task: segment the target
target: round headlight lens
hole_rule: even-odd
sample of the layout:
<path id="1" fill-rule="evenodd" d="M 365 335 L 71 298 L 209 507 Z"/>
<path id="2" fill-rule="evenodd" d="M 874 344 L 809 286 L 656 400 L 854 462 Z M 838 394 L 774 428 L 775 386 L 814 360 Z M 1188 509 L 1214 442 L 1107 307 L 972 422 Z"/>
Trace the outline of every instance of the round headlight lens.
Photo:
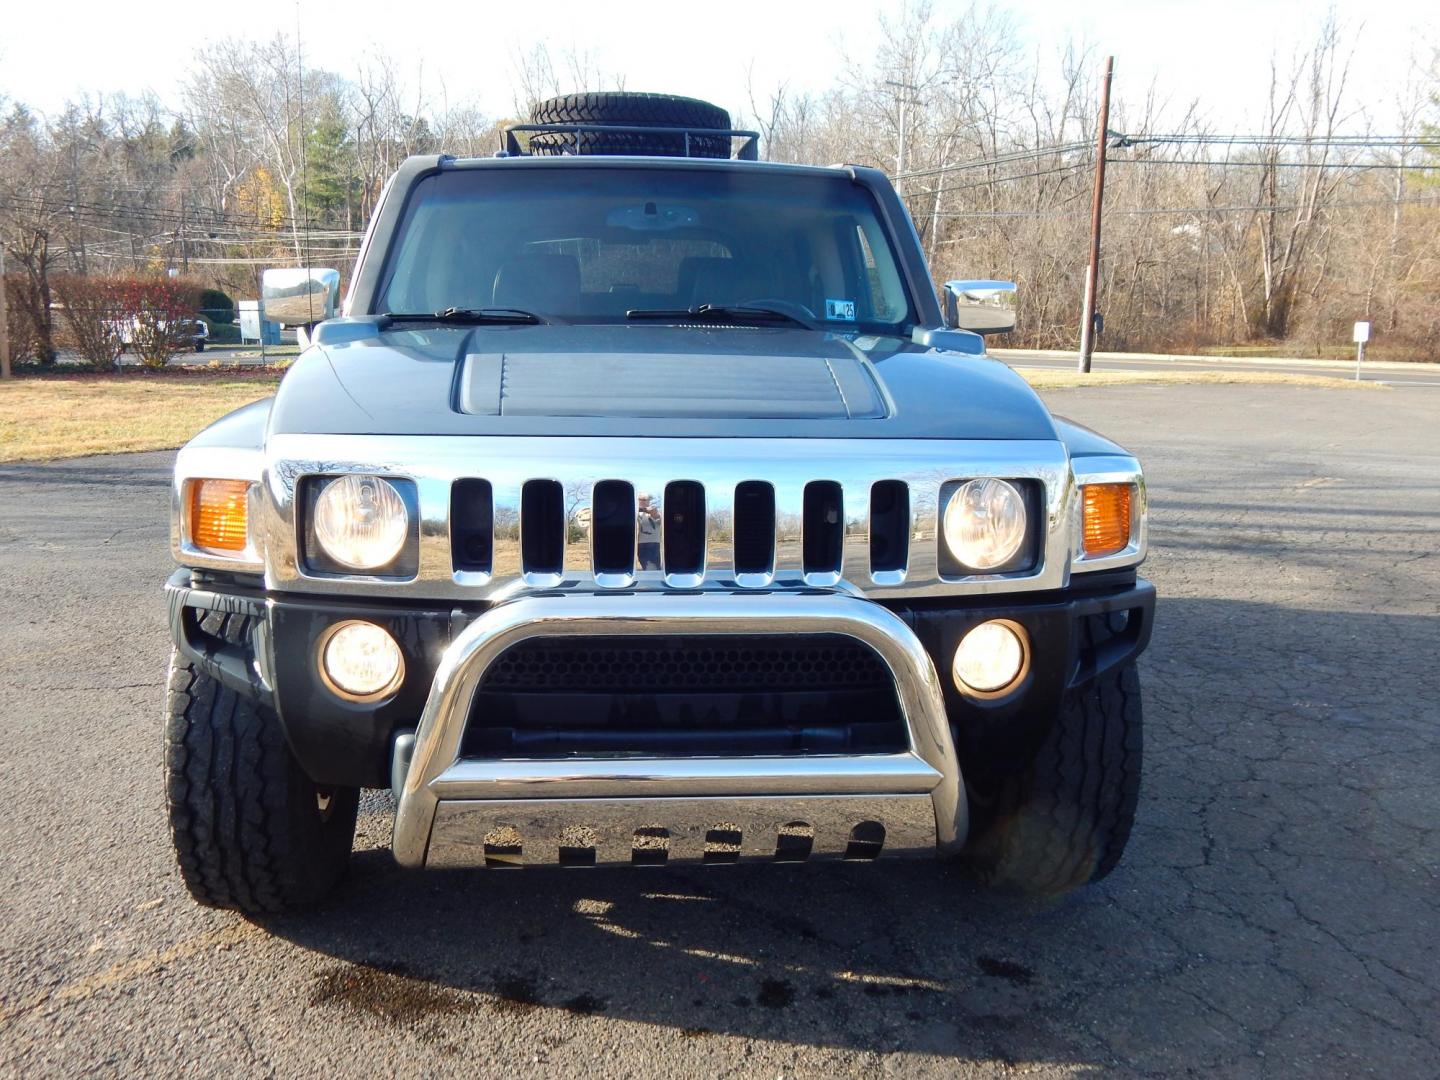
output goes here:
<path id="1" fill-rule="evenodd" d="M 325 553 L 337 562 L 352 569 L 364 570 L 380 568 L 394 560 L 405 544 L 409 528 L 409 518 L 405 503 L 395 486 L 380 477 L 353 475 L 334 479 L 323 488 L 316 502 L 314 526 L 317 538 Z"/>
<path id="2" fill-rule="evenodd" d="M 953 675 L 958 689 L 985 695 L 992 695 L 1011 686 L 1023 673 L 1025 662 L 1025 648 L 1016 626 L 1004 621 L 986 621 L 972 629 L 960 641 L 953 662 Z"/>
<path id="3" fill-rule="evenodd" d="M 331 687 L 343 696 L 355 699 L 369 699 L 385 695 L 399 686 L 404 671 L 402 654 L 393 637 L 378 625 L 361 621 L 348 621 L 337 626 L 325 640 L 321 659 L 323 672 Z"/>
<path id="4" fill-rule="evenodd" d="M 987 478 L 967 481 L 950 498 L 944 513 L 943 525 L 946 542 L 954 557 L 966 567 L 978 571 L 992 570 L 1009 562 L 1019 551 L 1026 535 L 1026 515 L 1023 497 L 1015 486 L 1003 480 Z"/>

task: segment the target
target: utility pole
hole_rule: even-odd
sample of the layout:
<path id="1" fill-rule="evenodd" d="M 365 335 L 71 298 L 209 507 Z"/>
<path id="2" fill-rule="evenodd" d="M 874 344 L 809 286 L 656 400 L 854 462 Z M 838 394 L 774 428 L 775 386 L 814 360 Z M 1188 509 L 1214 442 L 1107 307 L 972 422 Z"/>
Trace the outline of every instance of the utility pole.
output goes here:
<path id="1" fill-rule="evenodd" d="M 907 120 L 910 105 L 919 104 L 914 98 L 903 96 L 904 93 L 915 94 L 922 88 L 908 82 L 892 80 L 887 80 L 884 85 L 895 88 L 903 93 L 896 98 L 899 109 L 898 142 L 896 160 L 896 176 L 894 186 L 897 194 L 903 194 L 906 150 Z"/>
<path id="2" fill-rule="evenodd" d="M 1078 371 L 1089 374 L 1095 338 L 1094 320 L 1098 286 L 1098 279 L 1109 110 L 1113 69 L 1113 55 L 1105 60 L 1097 138 L 1096 167 L 1092 209 L 1091 243 L 1082 314 Z"/>
<path id="3" fill-rule="evenodd" d="M 4 248 L 3 240 L 0 240 L 0 379 L 8 380 L 11 376 L 11 361 L 9 345 L 8 322 L 8 297 L 5 285 Z"/>

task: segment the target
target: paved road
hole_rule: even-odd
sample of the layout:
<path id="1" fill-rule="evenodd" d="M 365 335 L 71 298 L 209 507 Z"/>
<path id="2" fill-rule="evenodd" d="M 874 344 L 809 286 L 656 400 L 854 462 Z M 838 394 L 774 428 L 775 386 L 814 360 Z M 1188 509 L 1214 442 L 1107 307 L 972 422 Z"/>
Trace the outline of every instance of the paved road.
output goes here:
<path id="1" fill-rule="evenodd" d="M 369 801 L 347 892 L 328 910 L 256 924 L 193 906 L 179 887 L 161 817 L 159 703 L 167 646 L 159 584 L 167 572 L 165 453 L 0 469 L 0 784 L 9 810 L 0 820 L 0 1074 L 376 1075 L 914 1076 L 1216 1073 L 1227 1076 L 1435 1075 L 1440 1055 L 1440 563 L 1440 441 L 1430 395 L 1199 386 L 1052 393 L 1062 411 L 1115 432 L 1147 457 L 1155 518 L 1152 574 L 1164 598 L 1146 662 L 1147 766 L 1138 827 L 1125 862 L 1105 884 L 1052 905 L 1015 907 L 976 891 L 957 872 L 928 863 L 821 868 L 407 875 L 388 859 L 382 801 Z"/>
<path id="2" fill-rule="evenodd" d="M 1172 370 L 1211 371 L 1240 370 L 1353 378 L 1355 371 L 1354 362 L 1307 360 L 1174 356 L 1151 354 L 1095 353 L 1091 368 L 1096 371 L 1159 371 Z M 1440 364 L 1367 363 L 1362 366 L 1362 380 L 1378 382 L 1397 387 L 1440 389 Z M 1077 363 L 1076 353 L 1044 350 L 993 349 L 991 354 L 1014 366 L 1074 371 Z"/>

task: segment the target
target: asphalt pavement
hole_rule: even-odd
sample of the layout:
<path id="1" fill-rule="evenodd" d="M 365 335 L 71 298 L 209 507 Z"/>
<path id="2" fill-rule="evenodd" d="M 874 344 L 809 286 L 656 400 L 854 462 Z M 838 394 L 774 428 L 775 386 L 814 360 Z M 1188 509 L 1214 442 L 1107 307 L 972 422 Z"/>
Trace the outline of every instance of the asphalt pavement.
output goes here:
<path id="1" fill-rule="evenodd" d="M 1435 1076 L 1440 1058 L 1440 533 L 1440 400 L 1425 392 L 1364 393 L 1279 386 L 1133 386 L 1048 393 L 1052 407 L 1127 442 L 1148 465 L 1154 551 L 1147 570 L 1161 594 L 1153 645 L 1143 661 L 1147 759 L 1137 827 L 1125 860 L 1106 882 L 1050 904 L 1020 904 L 982 892 L 955 869 L 934 863 L 406 874 L 389 859 L 386 799 L 367 797 L 351 875 L 341 895 L 323 910 L 257 922 L 193 905 L 176 873 L 162 810 L 160 712 L 168 644 L 160 585 L 167 575 L 168 453 L 0 466 L 0 853 L 0 1073 L 8 1075 L 385 1075 L 762 1077 L 1039 1075 Z"/>

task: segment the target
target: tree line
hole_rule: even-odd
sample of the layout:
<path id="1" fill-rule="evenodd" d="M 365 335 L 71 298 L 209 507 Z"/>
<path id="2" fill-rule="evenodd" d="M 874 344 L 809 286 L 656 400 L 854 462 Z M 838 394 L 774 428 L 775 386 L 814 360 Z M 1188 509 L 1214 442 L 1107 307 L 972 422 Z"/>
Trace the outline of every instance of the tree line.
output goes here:
<path id="1" fill-rule="evenodd" d="M 0 103 L 0 242 L 4 244 L 12 337 L 32 359 L 49 360 L 68 337 L 56 283 L 77 295 L 76 279 L 173 275 L 241 297 L 255 296 L 259 267 L 276 264 L 349 265 L 386 180 L 408 154 L 493 154 L 503 125 L 552 92 L 625 86 L 587 54 L 554 55 L 542 44 L 513 59 L 514 98 L 500 115 L 473 102 L 452 103 L 443 86 L 407 80 L 383 54 L 358 62 L 345 76 L 307 67 L 296 41 L 281 35 L 267 42 L 219 41 L 194 54 L 177 103 L 117 96 L 86 99 L 44 118 L 17 101 Z M 1099 300 L 1105 319 L 1101 348 L 1168 350 L 1265 342 L 1310 353 L 1348 341 L 1350 321 L 1373 321 L 1378 353 L 1429 358 L 1440 343 L 1440 84 L 1435 63 L 1417 64 L 1397 101 L 1373 101 L 1350 77 L 1356 37 L 1326 16 L 1296 53 L 1275 62 L 1249 131 L 1217 130 L 1199 104 L 1162 107 L 1164 87 L 1117 91 L 1105 144 L 1108 172 Z M 737 122 L 760 131 L 764 157 L 784 162 L 875 164 L 891 174 L 910 209 L 935 278 L 994 277 L 1015 280 L 1021 288 L 1021 325 L 1006 343 L 1065 349 L 1077 341 L 1098 130 L 1098 56 L 1073 45 L 1054 58 L 1037 57 L 1001 9 L 977 5 L 958 19 L 943 19 L 920 3 L 879 21 L 863 58 L 846 58 L 836 85 L 819 93 L 748 84 L 747 101 L 728 103 Z"/>

